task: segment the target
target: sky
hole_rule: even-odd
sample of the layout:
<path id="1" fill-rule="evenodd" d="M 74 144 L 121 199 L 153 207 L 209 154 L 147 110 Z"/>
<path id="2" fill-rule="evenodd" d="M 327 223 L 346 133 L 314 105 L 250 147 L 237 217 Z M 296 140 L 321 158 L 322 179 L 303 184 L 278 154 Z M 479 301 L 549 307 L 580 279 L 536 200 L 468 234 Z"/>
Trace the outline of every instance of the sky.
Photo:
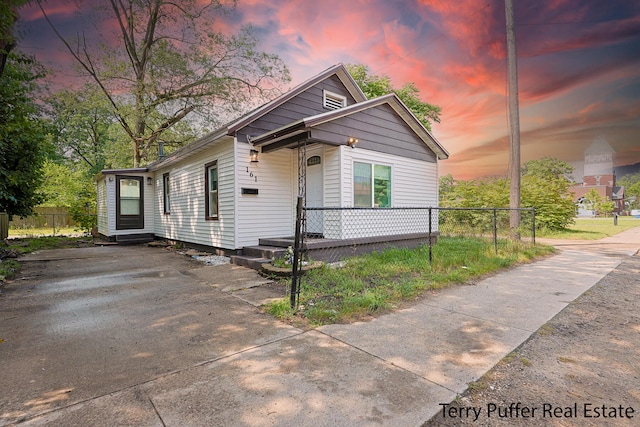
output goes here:
<path id="1" fill-rule="evenodd" d="M 433 134 L 451 155 L 440 163 L 440 175 L 451 174 L 457 179 L 507 175 L 509 157 L 505 21 L 504 0 L 239 0 L 235 12 L 212 24 L 232 29 L 251 23 L 264 51 L 278 54 L 290 69 L 292 78 L 291 87 L 338 63 L 367 65 L 373 74 L 389 76 L 395 87 L 412 81 L 419 88 L 422 100 L 442 107 L 441 122 L 433 124 Z M 538 0 L 534 2 L 514 0 L 518 67 L 522 162 L 548 156 L 579 163 L 584 157 L 584 151 L 596 138 L 604 138 L 616 150 L 616 166 L 640 163 L 640 0 Z M 55 65 L 60 74 L 53 77 L 60 85 L 74 84 L 73 62 L 44 20 L 34 4 L 20 10 L 22 39 L 20 47 L 46 65 Z M 79 2 L 66 0 L 46 0 L 44 6 L 53 22 L 63 35 L 74 35 L 82 30 L 82 14 L 95 3 L 107 0 Z M 96 28 L 88 26 L 84 30 L 88 34 Z"/>

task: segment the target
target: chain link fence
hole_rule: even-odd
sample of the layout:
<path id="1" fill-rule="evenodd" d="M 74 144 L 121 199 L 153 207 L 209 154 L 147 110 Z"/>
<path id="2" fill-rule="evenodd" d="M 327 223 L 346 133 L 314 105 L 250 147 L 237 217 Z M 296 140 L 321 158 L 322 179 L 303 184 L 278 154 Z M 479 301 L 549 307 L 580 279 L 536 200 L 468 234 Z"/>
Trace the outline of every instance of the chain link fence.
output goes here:
<path id="1" fill-rule="evenodd" d="M 535 244 L 535 210 L 531 208 L 521 209 L 497 208 L 450 208 L 428 207 L 374 208 L 346 208 L 302 207 L 299 202 L 295 244 L 295 254 L 291 293 L 291 305 L 295 306 L 300 289 L 300 273 L 305 263 L 319 261 L 327 263 L 338 263 L 350 257 L 391 248 L 414 248 L 428 246 L 429 264 L 433 265 L 433 248 L 440 239 L 465 237 L 490 242 L 497 254 L 500 248 L 515 238 L 525 244 Z M 520 217 L 520 227 L 513 230 L 510 227 L 510 218 L 513 214 Z"/>

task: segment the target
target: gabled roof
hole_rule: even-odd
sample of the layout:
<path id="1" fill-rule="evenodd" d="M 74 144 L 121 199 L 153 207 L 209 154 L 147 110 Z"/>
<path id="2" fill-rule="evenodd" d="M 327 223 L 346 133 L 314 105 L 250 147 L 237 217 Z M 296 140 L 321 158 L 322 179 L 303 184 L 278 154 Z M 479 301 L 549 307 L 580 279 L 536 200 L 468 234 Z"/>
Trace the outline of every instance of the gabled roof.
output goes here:
<path id="1" fill-rule="evenodd" d="M 329 68 L 321 73 L 302 83 L 283 95 L 265 104 L 261 107 L 229 124 L 228 129 L 230 135 L 254 121 L 308 89 L 335 74 L 345 86 L 357 103 L 367 100 L 365 95 L 351 76 L 346 69 L 344 65 L 340 63 Z"/>
<path id="2" fill-rule="evenodd" d="M 151 169 L 157 169 L 161 167 L 169 165 L 183 158 L 203 150 L 208 145 L 217 141 L 224 136 L 234 136 L 236 132 L 256 120 L 262 117 L 281 105 L 320 82 L 334 75 L 336 75 L 344 85 L 350 94 L 355 100 L 357 105 L 367 99 L 365 95 L 351 76 L 344 65 L 340 63 L 329 68 L 317 75 L 298 85 L 286 93 L 261 106 L 256 109 L 185 146 L 168 155 L 164 159 L 151 163 L 148 167 Z"/>
<path id="3" fill-rule="evenodd" d="M 280 143 L 278 148 L 283 148 L 289 146 L 294 146 L 296 142 L 291 138 L 296 135 L 304 133 L 309 129 L 319 125 L 325 123 L 385 104 L 389 105 L 404 121 L 415 133 L 436 155 L 440 159 L 444 159 L 448 158 L 449 154 L 446 150 L 394 93 L 390 93 L 367 101 L 357 103 L 346 107 L 301 119 L 282 127 L 251 138 L 250 141 L 254 146 L 266 146 L 283 141 L 291 141 L 288 145 Z"/>

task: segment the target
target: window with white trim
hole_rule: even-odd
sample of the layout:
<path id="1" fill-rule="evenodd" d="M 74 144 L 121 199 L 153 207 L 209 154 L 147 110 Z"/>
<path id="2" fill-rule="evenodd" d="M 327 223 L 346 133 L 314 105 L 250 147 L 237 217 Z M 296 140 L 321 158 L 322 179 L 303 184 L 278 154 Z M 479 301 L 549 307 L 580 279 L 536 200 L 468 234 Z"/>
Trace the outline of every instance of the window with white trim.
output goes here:
<path id="1" fill-rule="evenodd" d="M 391 166 L 382 165 L 359 162 L 354 162 L 353 168 L 354 202 L 354 207 L 391 207 Z"/>
<path id="2" fill-rule="evenodd" d="M 329 91 L 323 90 L 323 104 L 325 108 L 333 110 L 345 107 L 347 104 L 347 100 L 345 96 L 334 93 Z"/>
<path id="3" fill-rule="evenodd" d="M 164 173 L 163 176 L 163 211 L 166 215 L 170 213 L 170 178 L 169 173 Z"/>
<path id="4" fill-rule="evenodd" d="M 218 220 L 218 172 L 217 161 L 214 161 L 205 165 L 205 191 L 206 195 L 205 208 L 205 219 L 210 220 Z"/>

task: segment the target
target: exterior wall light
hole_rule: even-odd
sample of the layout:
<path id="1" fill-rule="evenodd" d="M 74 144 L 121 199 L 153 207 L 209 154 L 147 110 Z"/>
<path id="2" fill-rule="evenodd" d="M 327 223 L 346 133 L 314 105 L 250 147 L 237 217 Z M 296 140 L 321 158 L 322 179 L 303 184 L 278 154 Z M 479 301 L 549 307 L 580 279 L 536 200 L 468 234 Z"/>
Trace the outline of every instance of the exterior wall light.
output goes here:
<path id="1" fill-rule="evenodd" d="M 258 161 L 258 159 L 259 151 L 252 149 L 250 151 L 250 161 L 253 163 L 257 163 Z"/>
<path id="2" fill-rule="evenodd" d="M 347 145 L 351 147 L 351 148 L 355 148 L 355 146 L 359 141 L 357 138 L 353 137 L 349 137 L 347 141 Z"/>
<path id="3" fill-rule="evenodd" d="M 147 185 L 151 186 L 153 183 L 153 178 L 149 176 L 148 178 L 147 176 Z"/>

